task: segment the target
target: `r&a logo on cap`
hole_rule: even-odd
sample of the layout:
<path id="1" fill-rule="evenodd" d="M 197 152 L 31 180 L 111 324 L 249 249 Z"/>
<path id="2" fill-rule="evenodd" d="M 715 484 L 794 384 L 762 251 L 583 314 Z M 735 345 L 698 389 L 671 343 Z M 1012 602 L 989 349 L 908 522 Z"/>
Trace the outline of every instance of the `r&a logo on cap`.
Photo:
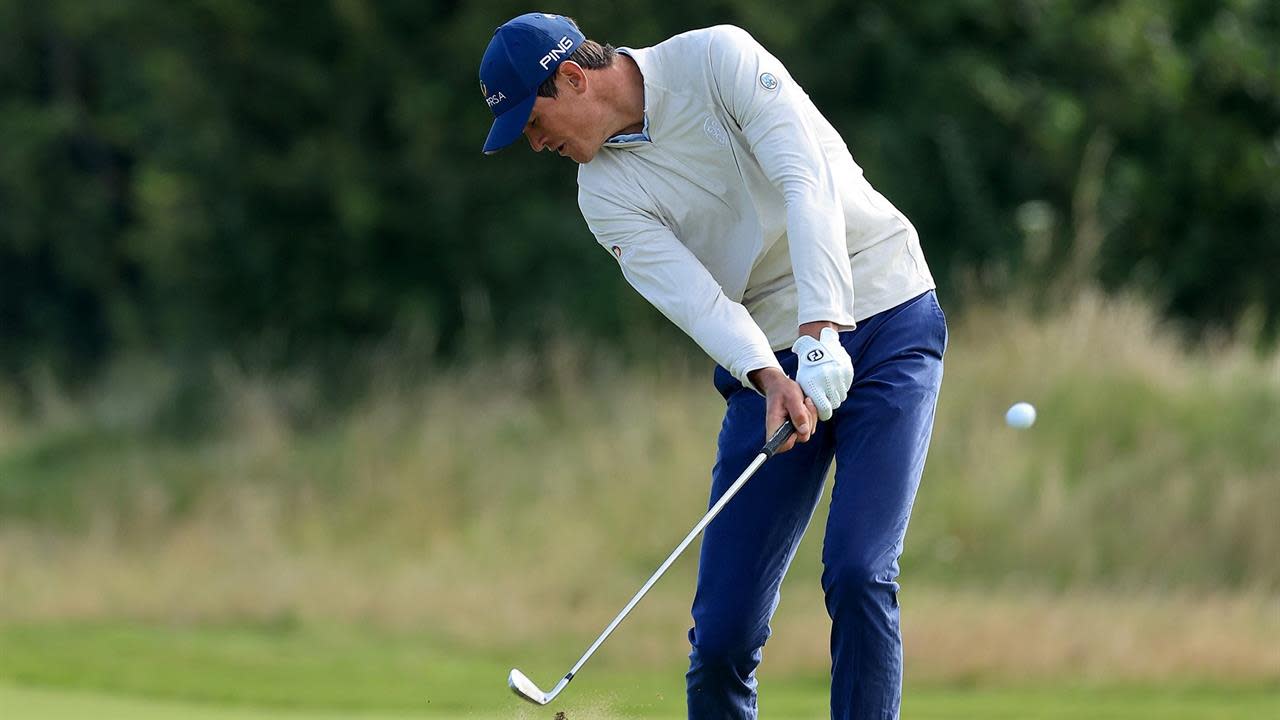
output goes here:
<path id="1" fill-rule="evenodd" d="M 485 83 L 481 82 L 482 95 L 486 96 L 486 103 L 491 108 L 498 104 L 506 98 L 505 94 L 500 91 L 493 95 L 489 95 Z"/>

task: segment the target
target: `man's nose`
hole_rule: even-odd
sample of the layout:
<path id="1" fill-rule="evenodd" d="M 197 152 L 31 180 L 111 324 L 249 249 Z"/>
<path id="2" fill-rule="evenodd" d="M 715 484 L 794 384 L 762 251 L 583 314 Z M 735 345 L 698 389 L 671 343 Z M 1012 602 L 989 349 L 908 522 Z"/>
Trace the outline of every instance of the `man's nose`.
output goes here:
<path id="1" fill-rule="evenodd" d="M 534 152 L 541 152 L 545 146 L 545 137 L 531 129 L 526 129 L 525 134 Z"/>

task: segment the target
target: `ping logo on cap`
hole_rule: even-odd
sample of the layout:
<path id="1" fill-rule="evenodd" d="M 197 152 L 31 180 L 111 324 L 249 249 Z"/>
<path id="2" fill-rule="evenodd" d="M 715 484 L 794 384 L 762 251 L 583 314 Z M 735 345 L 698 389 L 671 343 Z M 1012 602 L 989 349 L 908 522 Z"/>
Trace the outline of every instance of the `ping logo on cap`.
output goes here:
<path id="1" fill-rule="evenodd" d="M 563 56 L 572 48 L 574 43 L 567 35 L 562 37 L 555 47 L 542 57 L 539 64 L 546 71 L 550 63 L 558 61 Z"/>

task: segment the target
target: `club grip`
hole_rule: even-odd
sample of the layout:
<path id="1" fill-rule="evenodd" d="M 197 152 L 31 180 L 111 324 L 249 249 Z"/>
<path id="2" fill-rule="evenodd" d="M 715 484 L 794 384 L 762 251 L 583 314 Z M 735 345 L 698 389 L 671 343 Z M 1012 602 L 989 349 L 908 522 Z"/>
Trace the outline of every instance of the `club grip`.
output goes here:
<path id="1" fill-rule="evenodd" d="M 791 419 L 787 418 L 774 434 L 768 439 L 761 451 L 770 457 L 776 454 L 778 450 L 789 438 L 795 431 L 795 427 Z"/>

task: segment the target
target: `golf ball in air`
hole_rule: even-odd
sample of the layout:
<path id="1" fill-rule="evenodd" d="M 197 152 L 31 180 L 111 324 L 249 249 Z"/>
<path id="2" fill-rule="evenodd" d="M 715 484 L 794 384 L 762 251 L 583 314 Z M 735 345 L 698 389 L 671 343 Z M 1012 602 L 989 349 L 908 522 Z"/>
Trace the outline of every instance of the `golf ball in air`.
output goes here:
<path id="1" fill-rule="evenodd" d="M 1005 416 L 1006 422 L 1010 427 L 1021 429 L 1029 428 L 1033 425 L 1036 419 L 1036 410 L 1031 404 L 1024 402 L 1018 402 L 1010 407 Z"/>

